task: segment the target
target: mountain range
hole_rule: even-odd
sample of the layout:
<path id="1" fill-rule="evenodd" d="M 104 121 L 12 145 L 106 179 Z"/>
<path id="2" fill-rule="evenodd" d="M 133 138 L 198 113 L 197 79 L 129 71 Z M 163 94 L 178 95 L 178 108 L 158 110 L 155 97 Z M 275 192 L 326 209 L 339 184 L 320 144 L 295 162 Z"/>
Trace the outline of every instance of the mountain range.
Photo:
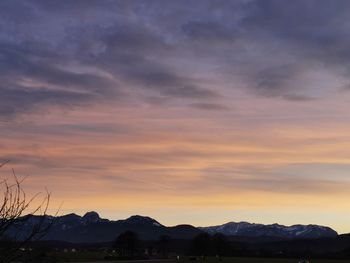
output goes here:
<path id="1" fill-rule="evenodd" d="M 88 243 L 109 242 L 114 240 L 120 234 L 128 230 L 136 232 L 141 240 L 156 240 L 163 235 L 167 235 L 173 239 L 192 239 L 197 235 L 204 232 L 211 234 L 219 233 L 235 238 L 239 237 L 246 238 L 276 238 L 280 240 L 303 239 L 309 239 L 327 237 L 335 237 L 339 234 L 329 227 L 314 225 L 301 225 L 285 226 L 277 224 L 267 225 L 242 222 L 237 223 L 231 222 L 222 225 L 205 227 L 195 227 L 191 225 L 185 224 L 174 226 L 165 226 L 154 219 L 149 217 L 136 215 L 123 220 L 119 220 L 115 221 L 101 218 L 96 212 L 89 212 L 82 216 L 74 214 L 69 214 L 56 217 L 46 216 L 44 220 L 54 222 L 43 239 L 69 242 L 74 243 Z M 36 221 L 40 219 L 38 216 L 33 216 L 25 222 L 21 229 L 28 229 Z"/>
<path id="2" fill-rule="evenodd" d="M 286 226 L 278 224 L 262 225 L 264 224 L 254 224 L 246 222 L 230 222 L 225 224 L 216 226 L 204 227 L 198 228 L 204 231 L 211 234 L 220 233 L 229 236 L 254 237 L 271 237 L 285 239 L 310 239 L 326 237 L 333 237 L 337 236 L 337 232 L 332 229 L 328 227 L 316 225 L 299 225 Z"/>

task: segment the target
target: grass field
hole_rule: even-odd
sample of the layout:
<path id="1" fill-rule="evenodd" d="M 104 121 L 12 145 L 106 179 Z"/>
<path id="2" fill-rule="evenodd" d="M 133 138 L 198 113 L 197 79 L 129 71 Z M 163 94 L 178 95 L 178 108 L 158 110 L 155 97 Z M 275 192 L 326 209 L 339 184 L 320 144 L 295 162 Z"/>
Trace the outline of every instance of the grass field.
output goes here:
<path id="1" fill-rule="evenodd" d="M 225 258 L 221 261 L 215 258 L 208 258 L 204 261 L 200 260 L 190 260 L 187 256 L 180 259 L 179 263 L 298 263 L 298 259 L 287 259 L 265 258 Z M 100 258 L 93 257 L 89 260 L 86 254 L 84 257 L 74 257 L 67 260 L 62 260 L 65 262 L 75 262 L 104 263 L 115 263 L 113 262 L 122 263 L 136 263 L 140 262 L 145 263 L 177 263 L 177 261 L 165 260 L 153 260 L 145 261 L 147 260 L 137 261 L 138 260 L 132 261 L 122 261 L 124 260 L 116 261 L 104 261 Z M 309 263 L 350 263 L 350 260 L 331 260 L 315 259 L 311 259 Z"/>
<path id="2" fill-rule="evenodd" d="M 208 259 L 203 262 L 208 263 L 216 263 L 220 262 L 227 263 L 297 263 L 299 259 L 286 259 L 266 258 L 224 258 L 223 261 L 219 261 L 216 259 Z M 335 263 L 339 262 L 340 263 L 350 263 L 350 260 L 330 260 L 312 259 L 311 258 L 310 263 L 330 263 L 334 262 Z M 180 261 L 184 263 L 202 262 L 204 261 L 190 261 L 186 259 Z"/>

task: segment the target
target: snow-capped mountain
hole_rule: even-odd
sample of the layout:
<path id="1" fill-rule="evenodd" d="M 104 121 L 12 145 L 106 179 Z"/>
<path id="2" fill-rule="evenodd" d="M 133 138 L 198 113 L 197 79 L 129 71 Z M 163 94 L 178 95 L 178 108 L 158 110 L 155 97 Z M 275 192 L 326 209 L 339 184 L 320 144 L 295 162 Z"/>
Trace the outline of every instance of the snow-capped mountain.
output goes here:
<path id="1" fill-rule="evenodd" d="M 313 225 L 303 225 L 285 226 L 277 224 L 270 225 L 254 224 L 243 222 L 238 223 L 232 222 L 223 225 L 197 228 L 190 225 L 180 225 L 171 227 L 165 226 L 154 219 L 146 216 L 135 215 L 123 220 L 119 220 L 115 221 L 101 218 L 96 212 L 89 212 L 82 216 L 71 214 L 56 217 L 48 216 L 43 217 L 37 216 L 32 216 L 27 220 L 20 220 L 13 230 L 8 232 L 9 236 L 16 235 L 24 238 L 30 231 L 31 227 L 42 220 L 48 225 L 53 222 L 48 232 L 42 239 L 49 240 L 63 241 L 75 243 L 87 243 L 108 242 L 112 241 L 122 233 L 128 230 L 130 230 L 138 234 L 139 238 L 145 240 L 156 240 L 163 235 L 167 235 L 173 239 L 191 239 L 200 233 L 207 232 L 211 234 L 220 233 L 230 236 L 236 236 L 241 241 L 243 237 L 256 240 L 261 237 L 276 238 L 281 240 L 294 239 L 333 237 L 337 236 L 337 232 L 328 227 Z M 18 229 L 22 230 L 18 234 Z"/>
<path id="2" fill-rule="evenodd" d="M 301 238 L 299 239 L 309 238 L 334 237 L 338 235 L 336 231 L 328 227 L 316 225 L 297 225 L 287 226 L 276 224 L 266 225 L 260 224 L 256 224 L 245 222 L 230 222 L 225 224 L 216 226 L 204 227 L 198 228 L 211 234 L 220 233 L 231 236 L 254 237 L 273 237 L 285 239 L 290 239 Z"/>

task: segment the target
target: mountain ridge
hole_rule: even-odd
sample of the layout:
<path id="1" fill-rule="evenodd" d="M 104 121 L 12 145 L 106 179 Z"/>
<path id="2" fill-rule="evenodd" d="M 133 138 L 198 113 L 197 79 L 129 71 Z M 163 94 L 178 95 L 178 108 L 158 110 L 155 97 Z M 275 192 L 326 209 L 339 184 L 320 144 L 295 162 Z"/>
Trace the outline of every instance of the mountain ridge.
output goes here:
<path id="1" fill-rule="evenodd" d="M 266 236 L 279 238 L 294 239 L 298 238 L 302 239 L 305 238 L 307 239 L 325 237 L 335 237 L 339 234 L 330 227 L 313 224 L 304 225 L 300 224 L 296 224 L 288 226 L 283 225 L 275 223 L 273 224 L 263 224 L 251 223 L 243 221 L 241 222 L 230 222 L 220 225 L 205 227 L 200 227 L 198 228 L 210 234 L 220 233 L 231 236 L 256 237 L 262 237 Z"/>
<path id="2" fill-rule="evenodd" d="M 316 225 L 299 225 L 287 226 L 276 224 L 267 225 L 244 222 L 230 222 L 220 225 L 205 227 L 197 227 L 187 224 L 182 224 L 174 226 L 166 226 L 160 223 L 156 220 L 148 216 L 134 215 L 124 219 L 116 220 L 112 220 L 101 218 L 97 212 L 92 211 L 86 213 L 82 216 L 72 213 L 56 217 L 48 216 L 44 218 L 47 222 L 54 219 L 53 223 L 47 234 L 44 236 L 43 240 L 52 240 L 69 242 L 74 243 L 88 243 L 109 242 L 115 240 L 118 235 L 128 230 L 135 231 L 142 240 L 157 240 L 161 235 L 166 235 L 173 239 L 192 239 L 198 234 L 206 232 L 210 234 L 220 233 L 232 237 L 244 237 L 253 238 L 270 237 L 289 240 L 292 239 L 308 239 L 326 237 L 336 237 L 339 233 L 328 227 Z M 39 219 L 39 216 L 33 216 L 22 226 L 22 229 L 28 229 L 32 223 Z"/>

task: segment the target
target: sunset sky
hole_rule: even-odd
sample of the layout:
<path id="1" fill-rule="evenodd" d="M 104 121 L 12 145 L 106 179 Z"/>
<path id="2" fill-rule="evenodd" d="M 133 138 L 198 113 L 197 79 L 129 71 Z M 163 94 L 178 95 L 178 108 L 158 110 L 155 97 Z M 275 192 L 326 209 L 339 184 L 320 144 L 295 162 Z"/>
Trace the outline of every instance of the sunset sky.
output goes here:
<path id="1" fill-rule="evenodd" d="M 30 193 L 42 192 L 46 186 L 52 193 L 52 212 L 62 203 L 61 214 L 73 212 L 80 214 L 93 210 L 108 219 L 122 219 L 134 214 L 148 215 L 167 225 L 187 223 L 197 226 L 213 225 L 233 221 L 246 221 L 258 223 L 304 224 L 315 223 L 329 226 L 342 233 L 350 231 L 350 1 L 294 0 L 248 0 L 238 1 L 173 0 L 121 1 L 97 0 L 1 0 L 0 6 L 0 162 L 11 160 L 0 171 L 0 177 L 10 177 L 12 167 L 21 178 L 28 175 L 24 188 Z"/>

